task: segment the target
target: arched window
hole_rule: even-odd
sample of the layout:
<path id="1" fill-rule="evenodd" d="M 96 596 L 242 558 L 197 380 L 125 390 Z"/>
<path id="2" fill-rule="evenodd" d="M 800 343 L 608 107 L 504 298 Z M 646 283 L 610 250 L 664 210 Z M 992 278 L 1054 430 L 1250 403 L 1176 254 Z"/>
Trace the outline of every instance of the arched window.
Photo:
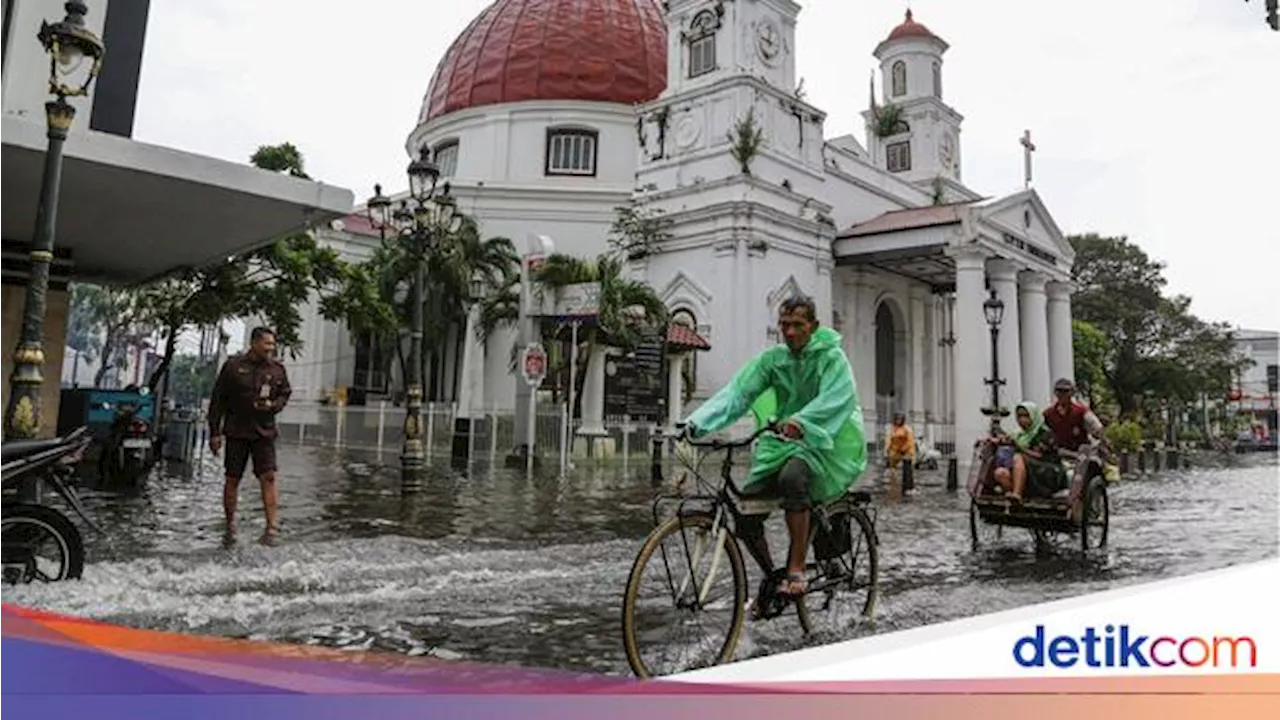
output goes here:
<path id="1" fill-rule="evenodd" d="M 696 15 L 685 38 L 688 46 L 688 77 L 693 78 L 712 72 L 716 69 L 716 33 L 720 27 L 720 17 L 708 9 Z"/>
<path id="2" fill-rule="evenodd" d="M 683 399 L 686 403 L 692 398 L 696 389 L 697 373 L 697 351 L 685 352 L 681 368 L 683 391 Z M 680 308 L 671 313 L 671 323 L 682 325 L 697 333 L 698 327 L 696 317 L 692 311 L 686 308 Z"/>
<path id="3" fill-rule="evenodd" d="M 932 64 L 933 82 L 933 95 L 938 98 L 942 98 L 942 81 L 940 64 L 936 62 Z"/>
<path id="4" fill-rule="evenodd" d="M 899 60 L 892 65 L 891 72 L 891 96 L 898 97 L 905 95 L 907 91 L 907 69 L 904 61 Z"/>

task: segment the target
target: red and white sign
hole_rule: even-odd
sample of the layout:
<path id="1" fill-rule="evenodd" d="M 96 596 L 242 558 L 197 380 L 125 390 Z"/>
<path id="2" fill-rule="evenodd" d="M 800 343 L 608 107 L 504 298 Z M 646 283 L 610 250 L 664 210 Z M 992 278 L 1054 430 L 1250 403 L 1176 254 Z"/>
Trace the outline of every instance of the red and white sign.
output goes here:
<path id="1" fill-rule="evenodd" d="M 523 353 L 521 365 L 523 377 L 528 385 L 537 387 L 546 376 L 548 359 L 545 349 L 538 343 L 527 345 Z"/>

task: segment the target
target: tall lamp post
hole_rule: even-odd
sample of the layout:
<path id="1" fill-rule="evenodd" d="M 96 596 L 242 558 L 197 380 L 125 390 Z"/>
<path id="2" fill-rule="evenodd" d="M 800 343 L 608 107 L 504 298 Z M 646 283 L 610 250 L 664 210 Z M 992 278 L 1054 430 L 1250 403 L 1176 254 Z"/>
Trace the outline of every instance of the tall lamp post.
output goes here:
<path id="1" fill-rule="evenodd" d="M 82 0 L 72 0 L 65 5 L 66 17 L 55 24 L 43 23 L 37 37 L 50 56 L 49 92 L 57 98 L 45 104 L 48 141 L 30 258 L 30 275 L 26 288 L 20 338 L 13 357 L 14 364 L 5 419 L 5 436 L 10 439 L 35 437 L 40 427 L 44 356 L 42 339 L 50 271 L 53 255 L 63 155 L 63 145 L 75 116 L 75 107 L 66 98 L 88 95 L 90 85 L 100 69 L 104 48 L 102 41 L 85 26 L 84 17 L 88 10 Z"/>
<path id="2" fill-rule="evenodd" d="M 406 409 L 401 456 L 402 485 L 409 489 L 417 486 L 425 460 L 421 421 L 421 412 L 423 395 L 422 350 L 425 320 L 424 315 L 425 271 L 431 255 L 440 252 L 442 243 L 457 231 L 462 217 L 456 213 L 456 203 L 450 192 L 449 182 L 439 186 L 439 168 L 431 161 L 429 148 L 423 147 L 418 158 L 410 163 L 407 170 L 410 190 L 408 197 L 395 207 L 390 199 L 382 194 L 381 185 L 375 185 L 375 195 L 367 201 L 366 207 L 371 224 L 378 230 L 384 243 L 391 237 L 412 261 L 410 347 L 406 393 Z"/>
<path id="3" fill-rule="evenodd" d="M 992 435 L 998 434 L 1001 428 L 1001 419 L 1009 414 L 1009 410 L 1000 406 L 1000 387 L 1007 382 L 1000 377 L 998 346 L 999 327 L 1002 321 L 1004 312 L 1004 304 L 993 288 L 990 292 L 989 298 L 983 303 L 983 311 L 990 330 L 991 354 L 991 377 L 984 381 L 991 386 L 991 403 L 989 408 L 984 409 L 983 413 L 990 417 Z"/>

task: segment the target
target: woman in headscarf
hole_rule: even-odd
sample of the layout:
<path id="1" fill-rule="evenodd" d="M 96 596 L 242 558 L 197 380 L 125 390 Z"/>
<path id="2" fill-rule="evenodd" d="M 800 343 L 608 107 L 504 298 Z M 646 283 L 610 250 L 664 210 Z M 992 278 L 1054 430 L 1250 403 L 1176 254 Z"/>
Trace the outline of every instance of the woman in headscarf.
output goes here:
<path id="1" fill-rule="evenodd" d="M 1066 486 L 1067 476 L 1058 457 L 1053 434 L 1035 403 L 1026 400 L 1017 406 L 1016 417 L 1020 430 L 1012 436 L 1006 436 L 998 440 L 1002 444 L 1011 446 L 1015 453 L 1010 467 L 999 467 L 995 472 L 995 479 L 1006 491 L 1012 500 L 1020 502 L 1025 491 L 1035 497 L 1049 497 Z"/>

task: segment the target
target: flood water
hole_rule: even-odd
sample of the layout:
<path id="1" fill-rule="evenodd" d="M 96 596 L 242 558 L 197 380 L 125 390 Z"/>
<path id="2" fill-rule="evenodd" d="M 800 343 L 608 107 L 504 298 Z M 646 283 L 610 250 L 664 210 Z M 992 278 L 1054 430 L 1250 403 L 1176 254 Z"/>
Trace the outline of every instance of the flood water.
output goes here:
<path id="1" fill-rule="evenodd" d="M 466 477 L 448 469 L 432 470 L 422 492 L 402 498 L 395 467 L 380 468 L 375 456 L 284 446 L 280 448 L 282 531 L 277 547 L 263 547 L 254 542 L 263 527 L 257 484 L 250 477 L 242 484 L 239 544 L 222 548 L 221 485 L 217 463 L 157 474 L 143 493 L 133 498 L 86 491 L 86 504 L 108 531 L 105 537 L 86 531 L 89 560 L 81 581 L 4 588 L 5 601 L 142 628 L 622 674 L 629 674 L 620 636 L 620 603 L 632 561 L 652 523 L 647 465 L 578 470 L 569 478 L 527 478 L 519 472 L 478 467 Z M 970 550 L 966 495 L 946 493 L 937 474 L 921 477 L 921 493 L 907 499 L 870 469 L 862 486 L 873 491 L 879 520 L 881 593 L 875 627 L 858 632 L 884 632 L 1272 557 L 1278 552 L 1278 468 L 1274 456 L 1220 458 L 1214 466 L 1111 484 L 1112 521 L 1107 555 L 1096 563 L 1082 564 L 1073 542 L 1057 554 L 1037 558 L 1026 531 L 1007 531 L 1002 546 Z M 748 623 L 737 659 L 842 638 L 827 631 L 803 641 L 786 617 L 770 623 Z M 775 552 L 784 545 L 785 532 L 777 518 L 771 521 Z"/>

